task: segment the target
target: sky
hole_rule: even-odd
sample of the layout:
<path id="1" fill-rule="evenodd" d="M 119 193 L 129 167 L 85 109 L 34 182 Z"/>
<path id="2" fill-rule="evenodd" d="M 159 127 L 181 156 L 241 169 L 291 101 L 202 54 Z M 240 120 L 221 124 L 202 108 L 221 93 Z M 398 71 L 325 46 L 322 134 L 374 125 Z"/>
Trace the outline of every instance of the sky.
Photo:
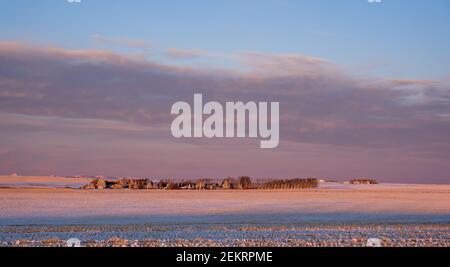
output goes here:
<path id="1" fill-rule="evenodd" d="M 364 0 L 332 1 L 323 0 L 311 1 L 230 0 L 226 1 L 154 1 L 82 0 L 78 4 L 63 0 L 0 0 L 0 175 L 15 172 L 26 175 L 93 175 L 167 177 L 216 177 L 246 175 L 257 177 L 327 177 L 337 179 L 369 177 L 389 182 L 434 183 L 450 183 L 450 3 L 445 0 L 384 0 L 377 4 Z M 280 146 L 273 150 L 260 150 L 258 140 L 174 139 L 170 134 L 170 107 L 176 101 L 192 101 L 194 93 L 201 92 L 207 100 L 280 101 Z"/>

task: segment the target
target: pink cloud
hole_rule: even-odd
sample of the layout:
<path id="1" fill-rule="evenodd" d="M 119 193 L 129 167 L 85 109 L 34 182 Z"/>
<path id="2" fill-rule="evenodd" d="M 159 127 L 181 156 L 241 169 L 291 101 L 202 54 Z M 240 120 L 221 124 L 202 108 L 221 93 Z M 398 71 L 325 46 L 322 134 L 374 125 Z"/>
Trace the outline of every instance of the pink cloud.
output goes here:
<path id="1" fill-rule="evenodd" d="M 223 173 L 226 168 L 240 160 L 249 160 L 249 167 L 239 165 L 240 170 L 261 175 L 263 171 L 257 171 L 258 162 L 276 163 L 274 170 L 283 170 L 288 175 L 301 172 L 292 157 L 311 161 L 302 148 L 306 145 L 326 159 L 328 171 L 321 171 L 319 166 L 325 162 L 318 157 L 306 173 L 313 175 L 314 171 L 325 174 L 337 169 L 337 175 L 350 173 L 332 161 L 340 162 L 350 170 L 358 165 L 369 173 L 382 174 L 378 169 L 388 156 L 402 167 L 389 166 L 385 171 L 385 177 L 395 177 L 413 172 L 406 167 L 407 159 L 435 173 L 439 179 L 447 179 L 450 167 L 444 167 L 441 161 L 450 161 L 450 90 L 446 81 L 363 79 L 347 73 L 338 65 L 328 60 L 300 55 L 278 55 L 250 52 L 234 55 L 244 68 L 210 70 L 200 66 L 180 67 L 100 50 L 71 50 L 35 46 L 0 41 L 0 148 L 14 144 L 21 148 L 13 157 L 16 163 L 29 162 L 36 157 L 27 155 L 47 155 L 46 167 L 55 162 L 57 171 L 70 170 L 82 166 L 96 173 L 115 163 L 126 162 L 140 173 L 147 172 L 144 161 L 152 168 L 163 166 L 168 173 L 175 173 L 178 167 L 192 164 L 201 169 L 199 161 L 209 162 L 208 169 Z M 238 142 L 241 146 L 233 146 L 233 141 L 225 145 L 215 140 L 188 142 L 172 140 L 167 130 L 172 118 L 169 113 L 171 104 L 180 100 L 191 101 L 193 93 L 203 93 L 206 100 L 279 101 L 281 105 L 281 150 L 270 154 L 253 151 L 247 143 Z M 67 160 L 53 156 L 55 143 L 76 147 L 78 152 L 67 156 Z M 89 167 L 87 163 L 75 160 L 82 154 L 96 151 L 101 158 L 99 167 Z M 186 163 L 182 153 L 191 153 L 196 156 Z M 128 153 L 114 158 L 109 157 L 110 153 L 118 153 L 122 149 Z M 345 154 L 350 162 L 342 163 L 343 149 L 353 151 Z M 232 149 L 237 149 L 241 153 L 236 162 L 228 157 L 236 156 Z M 138 147 L 153 143 L 152 151 L 145 151 Z M 361 157 L 368 151 L 377 151 L 373 157 Z M 89 140 L 89 135 L 99 143 L 83 144 Z M 166 144 L 170 149 L 165 152 L 158 144 Z M 126 157 L 134 153 L 137 164 Z M 161 159 L 151 154 L 165 154 Z M 170 159 L 174 163 L 160 163 Z M 420 176 L 426 171 L 419 169 Z M 104 150 L 108 143 L 112 147 Z"/>
<path id="2" fill-rule="evenodd" d="M 170 57 L 181 59 L 190 59 L 202 57 L 207 56 L 207 53 L 203 51 L 194 49 L 191 50 L 174 48 L 169 48 L 171 49 L 167 49 L 166 54 Z"/>

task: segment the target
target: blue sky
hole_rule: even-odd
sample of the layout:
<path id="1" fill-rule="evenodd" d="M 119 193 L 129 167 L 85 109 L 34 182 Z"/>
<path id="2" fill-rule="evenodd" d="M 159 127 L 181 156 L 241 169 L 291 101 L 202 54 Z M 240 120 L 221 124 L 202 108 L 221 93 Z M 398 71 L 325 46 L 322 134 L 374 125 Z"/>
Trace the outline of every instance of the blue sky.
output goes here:
<path id="1" fill-rule="evenodd" d="M 36 43 L 66 48 L 92 48 L 92 34 L 98 34 L 112 38 L 135 39 L 151 43 L 155 49 L 178 48 L 203 50 L 212 53 L 228 53 L 242 51 L 254 51 L 278 53 L 297 53 L 331 60 L 358 74 L 390 78 L 441 79 L 448 77 L 450 70 L 450 2 L 445 0 L 384 0 L 376 5 L 364 0 L 331 1 L 327 0 L 305 1 L 234 0 L 220 1 L 153 1 L 83 0 L 78 4 L 71 4 L 64 0 L 0 0 L 0 35 L 2 40 L 13 40 Z M 115 50 L 124 50 L 116 46 Z"/>
<path id="2" fill-rule="evenodd" d="M 0 0 L 0 174 L 49 175 L 94 174 L 145 177 L 220 177 L 246 175 L 257 177 L 324 177 L 342 179 L 353 177 L 373 177 L 381 181 L 421 183 L 449 183 L 450 168 L 450 0 L 421 1 L 389 0 L 371 4 L 367 0 L 327 1 L 246 0 L 206 1 L 81 0 L 78 4 L 60 0 Z M 223 141 L 215 139 L 196 142 L 172 138 L 169 129 L 173 118 L 170 113 L 171 104 L 181 100 L 190 102 L 194 93 L 203 93 L 207 101 L 280 101 L 280 146 L 269 151 L 260 149 L 253 139 Z"/>

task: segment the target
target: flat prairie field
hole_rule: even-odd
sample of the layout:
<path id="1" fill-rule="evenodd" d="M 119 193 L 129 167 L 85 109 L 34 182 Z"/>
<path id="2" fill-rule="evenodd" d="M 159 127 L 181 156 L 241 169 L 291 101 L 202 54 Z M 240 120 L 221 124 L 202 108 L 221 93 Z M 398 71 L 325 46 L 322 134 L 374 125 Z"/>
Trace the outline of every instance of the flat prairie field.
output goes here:
<path id="1" fill-rule="evenodd" d="M 0 244 L 4 246 L 55 246 L 64 245 L 64 240 L 76 236 L 87 246 L 179 246 L 188 245 L 211 246 L 362 246 L 367 238 L 378 237 L 388 246 L 450 246 L 450 185 L 412 185 L 400 184 L 354 185 L 338 183 L 321 183 L 318 189 L 290 190 L 120 190 L 87 190 L 72 188 L 54 188 L 47 185 L 43 186 L 22 187 L 18 186 L 0 188 Z M 40 183 L 49 182 L 41 177 Z M 7 179 L 0 179 L 4 185 Z M 56 178 L 52 183 L 61 182 Z"/>

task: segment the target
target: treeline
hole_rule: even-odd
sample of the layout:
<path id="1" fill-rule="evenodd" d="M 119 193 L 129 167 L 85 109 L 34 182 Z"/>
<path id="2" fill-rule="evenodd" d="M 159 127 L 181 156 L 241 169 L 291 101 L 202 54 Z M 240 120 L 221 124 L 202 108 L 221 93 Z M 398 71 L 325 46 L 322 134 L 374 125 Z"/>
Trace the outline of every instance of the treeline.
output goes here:
<path id="1" fill-rule="evenodd" d="M 102 178 L 95 178 L 88 184 L 82 187 L 84 189 L 153 189 L 178 190 L 206 190 L 229 189 L 239 189 L 243 190 L 252 189 L 293 189 L 316 188 L 319 182 L 316 178 L 281 180 L 275 180 L 263 182 L 253 182 L 251 178 L 247 176 L 243 176 L 236 179 L 231 177 L 219 181 L 211 179 L 198 179 L 194 181 L 189 180 L 185 181 L 176 181 L 166 180 L 154 181 L 150 179 L 136 179 L 124 178 L 116 180 L 106 180 Z"/>
<path id="2" fill-rule="evenodd" d="M 376 180 L 372 179 L 353 179 L 348 182 L 351 184 L 378 184 L 378 182 Z"/>
<path id="3" fill-rule="evenodd" d="M 262 184 L 257 187 L 260 189 L 299 189 L 310 188 L 314 188 L 318 187 L 319 182 L 318 179 L 313 178 L 309 178 L 307 179 L 302 179 L 280 180 L 276 180 L 267 182 Z"/>

